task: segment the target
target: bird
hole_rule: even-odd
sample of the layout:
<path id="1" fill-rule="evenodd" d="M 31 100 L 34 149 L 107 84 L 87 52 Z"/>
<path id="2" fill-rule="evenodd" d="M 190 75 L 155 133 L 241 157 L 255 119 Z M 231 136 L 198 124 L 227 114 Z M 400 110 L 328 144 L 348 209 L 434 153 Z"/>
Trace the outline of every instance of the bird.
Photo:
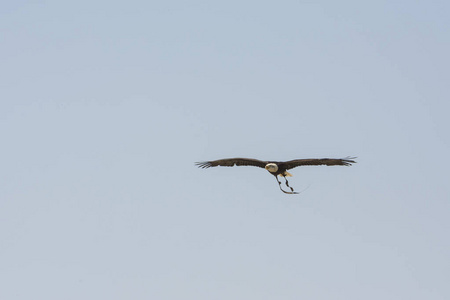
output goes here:
<path id="1" fill-rule="evenodd" d="M 316 166 L 320 165 L 335 166 L 350 166 L 357 161 L 353 160 L 357 157 L 347 157 L 345 158 L 338 159 L 332 158 L 326 158 L 298 159 L 287 161 L 263 161 L 251 158 L 233 158 L 221 159 L 212 161 L 196 162 L 195 165 L 203 169 L 219 166 L 231 167 L 236 166 L 252 166 L 266 169 L 270 174 L 274 175 L 281 191 L 287 194 L 299 194 L 290 186 L 286 177 L 293 177 L 287 170 L 301 166 Z M 286 191 L 281 187 L 281 183 L 277 176 L 284 177 L 286 186 L 292 191 Z"/>

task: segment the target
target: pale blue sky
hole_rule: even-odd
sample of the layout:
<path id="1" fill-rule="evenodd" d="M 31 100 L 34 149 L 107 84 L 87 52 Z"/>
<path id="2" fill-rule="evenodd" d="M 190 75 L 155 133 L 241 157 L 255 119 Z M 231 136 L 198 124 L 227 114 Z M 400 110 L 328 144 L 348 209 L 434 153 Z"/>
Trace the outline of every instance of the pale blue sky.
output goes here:
<path id="1" fill-rule="evenodd" d="M 209 1 L 7 1 L 0 6 L 0 299 L 450 299 L 449 176 L 450 45 L 450 4 L 446 1 L 280 1 L 229 1 L 220 3 Z M 357 156 L 358 164 L 351 167 L 308 167 L 292 169 L 291 185 L 304 193 L 294 196 L 281 194 L 273 177 L 264 170 L 249 167 L 197 169 L 193 162 L 239 156 L 278 161 L 299 158 Z"/>

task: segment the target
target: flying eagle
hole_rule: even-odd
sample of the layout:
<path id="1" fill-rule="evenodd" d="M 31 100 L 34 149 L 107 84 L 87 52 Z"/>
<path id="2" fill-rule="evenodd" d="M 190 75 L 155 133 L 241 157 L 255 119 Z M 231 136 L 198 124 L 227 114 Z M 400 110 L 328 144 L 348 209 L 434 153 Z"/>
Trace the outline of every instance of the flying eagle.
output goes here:
<path id="1" fill-rule="evenodd" d="M 315 165 L 320 165 L 335 166 L 333 165 L 349 166 L 353 163 L 357 163 L 353 160 L 356 157 L 347 157 L 342 159 L 332 159 L 328 158 L 316 159 L 300 159 L 282 162 L 274 161 L 261 161 L 256 159 L 242 158 L 235 158 L 223 159 L 212 161 L 200 162 L 194 163 L 201 168 L 206 168 L 220 166 L 232 167 L 233 166 L 252 166 L 264 168 L 270 173 L 275 176 L 281 191 L 287 194 L 299 194 L 290 186 L 286 177 L 292 176 L 287 170 L 300 166 Z M 281 188 L 281 182 L 279 181 L 277 176 L 284 177 L 286 186 L 290 188 L 291 192 L 286 191 Z"/>

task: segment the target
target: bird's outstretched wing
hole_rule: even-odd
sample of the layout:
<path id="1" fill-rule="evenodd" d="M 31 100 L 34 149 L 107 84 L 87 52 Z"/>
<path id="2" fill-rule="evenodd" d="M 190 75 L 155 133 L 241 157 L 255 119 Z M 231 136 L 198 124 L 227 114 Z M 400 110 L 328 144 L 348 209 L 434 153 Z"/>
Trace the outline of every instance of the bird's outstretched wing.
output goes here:
<path id="1" fill-rule="evenodd" d="M 288 161 L 283 163 L 286 168 L 287 169 L 291 169 L 299 166 L 316 165 L 323 165 L 332 166 L 336 165 L 349 166 L 353 163 L 357 163 L 353 160 L 357 157 L 345 157 L 347 158 L 339 159 L 332 159 L 328 158 L 316 159 L 300 159 Z"/>
<path id="2" fill-rule="evenodd" d="M 202 168 L 206 168 L 220 166 L 225 166 L 229 167 L 236 166 L 253 166 L 257 167 L 264 168 L 268 162 L 262 161 L 256 159 L 242 158 L 230 158 L 228 159 L 224 159 L 212 161 L 200 162 L 195 163 L 198 167 Z"/>

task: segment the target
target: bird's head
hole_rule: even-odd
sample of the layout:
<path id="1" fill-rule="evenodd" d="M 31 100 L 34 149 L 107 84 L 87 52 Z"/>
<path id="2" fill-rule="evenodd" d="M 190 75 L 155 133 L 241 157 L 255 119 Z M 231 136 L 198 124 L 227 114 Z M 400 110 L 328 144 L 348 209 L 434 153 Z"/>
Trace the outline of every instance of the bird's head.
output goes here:
<path id="1" fill-rule="evenodd" d="M 274 163 L 268 163 L 267 165 L 266 163 L 265 169 L 272 173 L 274 173 L 278 171 L 278 166 Z"/>

